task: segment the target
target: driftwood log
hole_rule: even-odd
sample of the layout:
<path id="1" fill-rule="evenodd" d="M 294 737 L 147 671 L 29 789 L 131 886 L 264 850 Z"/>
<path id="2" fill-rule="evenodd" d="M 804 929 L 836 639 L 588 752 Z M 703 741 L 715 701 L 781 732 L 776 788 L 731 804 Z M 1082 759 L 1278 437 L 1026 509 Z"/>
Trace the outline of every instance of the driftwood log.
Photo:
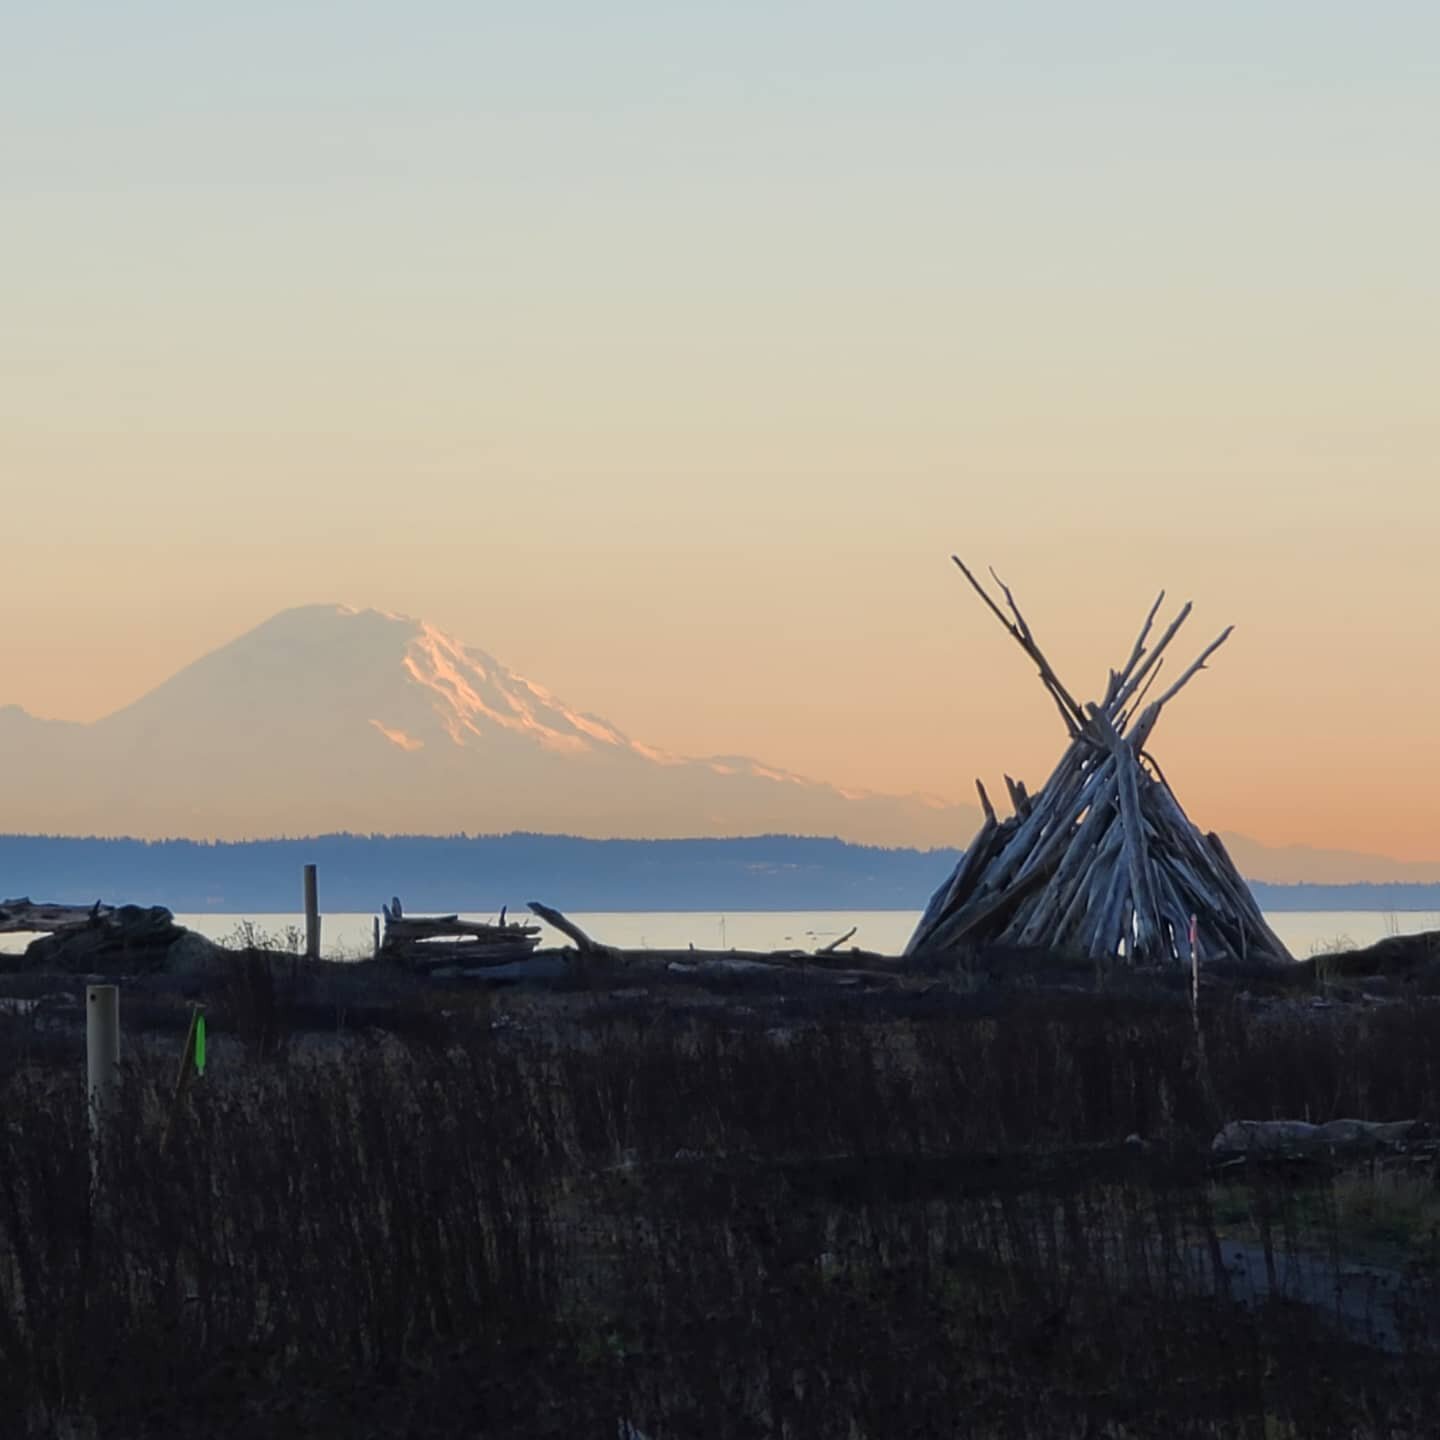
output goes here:
<path id="1" fill-rule="evenodd" d="M 848 984 L 894 983 L 913 968 L 900 957 L 885 957 L 852 949 L 844 954 L 835 947 L 856 933 L 855 928 L 815 953 L 792 949 L 774 951 L 714 950 L 683 947 L 626 949 L 598 942 L 561 911 L 533 900 L 527 908 L 573 942 L 579 965 L 601 964 L 617 973 L 642 973 L 703 976 L 808 975 L 821 981 Z"/>
<path id="2" fill-rule="evenodd" d="M 176 924 L 172 913 L 162 906 L 110 905 L 97 901 L 91 906 L 39 903 L 24 898 L 0 902 L 0 933 L 37 933 L 23 953 L 0 955 L 0 970 L 124 976 L 162 972 L 203 972 L 214 966 L 220 953 L 218 946 Z"/>
<path id="3" fill-rule="evenodd" d="M 586 932 L 558 910 L 536 901 L 530 901 L 527 907 L 532 913 L 574 942 L 578 952 L 589 955 L 613 955 L 617 953 L 614 948 L 594 941 Z"/>
<path id="4" fill-rule="evenodd" d="M 1148 644 L 1165 593 L 1155 600 L 1122 667 L 1111 671 L 1100 702 L 1081 705 L 1044 656 L 1010 589 L 991 572 L 1004 603 L 996 599 L 958 557 L 951 557 L 971 586 L 1032 662 L 1066 729 L 1069 744 L 1045 785 L 1033 794 L 1006 776 L 1013 814 L 1002 820 L 977 780 L 984 821 L 959 863 L 932 897 L 905 950 L 914 958 L 981 945 L 1044 949 L 1136 963 L 1227 956 L 1275 961 L 1291 960 L 1216 835 L 1202 834 L 1188 818 L 1147 746 L 1160 714 L 1232 633 L 1228 627 L 1156 698 L 1145 703 L 1168 648 L 1192 611 L 1187 602 L 1152 646 Z"/>
<path id="5" fill-rule="evenodd" d="M 1337 1119 L 1319 1125 L 1297 1120 L 1231 1121 L 1219 1131 L 1212 1142 L 1212 1151 L 1218 1154 L 1266 1154 L 1300 1152 L 1322 1149 L 1352 1150 L 1405 1148 L 1414 1143 L 1431 1141 L 1434 1132 L 1413 1119 L 1388 1122 L 1372 1122 L 1355 1119 Z"/>
<path id="6" fill-rule="evenodd" d="M 379 953 L 413 970 L 426 972 L 444 968 L 470 968 L 491 965 L 505 965 L 524 960 L 536 950 L 542 933 L 539 926 L 507 923 L 502 909 L 500 923 L 461 919 L 457 914 L 434 916 L 406 916 L 397 897 L 382 907 L 384 926 Z"/>
<path id="7" fill-rule="evenodd" d="M 813 953 L 797 949 L 766 951 L 698 949 L 693 946 L 627 949 L 599 942 L 560 910 L 538 901 L 528 902 L 531 913 L 570 941 L 574 949 L 538 949 L 542 926 L 509 922 L 492 923 L 461 919 L 458 915 L 406 916 L 398 898 L 383 906 L 384 929 L 380 952 L 411 970 L 440 980 L 458 978 L 490 982 L 555 981 L 587 974 L 621 979 L 627 976 L 698 976 L 808 975 L 821 983 L 862 986 L 897 983 L 916 967 L 902 957 L 880 955 L 853 947 L 843 952 L 839 947 L 856 934 L 855 927 Z"/>
<path id="8" fill-rule="evenodd" d="M 826 945 L 821 947 L 815 952 L 817 956 L 826 956 L 835 954 L 846 941 L 852 938 L 857 933 L 858 927 L 853 925 L 850 929 Z"/>
<path id="9" fill-rule="evenodd" d="M 392 943 L 406 943 L 436 939 L 459 939 L 467 937 L 481 941 L 496 938 L 510 939 L 525 934 L 540 934 L 539 927 L 502 924 L 463 920 L 453 914 L 448 916 L 408 917 L 387 920 L 384 933 Z"/>
<path id="10" fill-rule="evenodd" d="M 0 901 L 0 933 L 55 933 L 63 930 L 95 924 L 113 915 L 115 907 L 102 904 L 98 899 L 92 906 L 81 906 L 33 902 L 27 897 Z"/>

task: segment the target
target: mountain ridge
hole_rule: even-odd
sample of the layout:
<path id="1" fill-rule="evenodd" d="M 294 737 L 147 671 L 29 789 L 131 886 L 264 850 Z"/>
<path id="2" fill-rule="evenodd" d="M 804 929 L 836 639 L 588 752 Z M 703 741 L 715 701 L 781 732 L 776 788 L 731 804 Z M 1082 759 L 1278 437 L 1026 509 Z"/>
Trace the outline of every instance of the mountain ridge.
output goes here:
<path id="1" fill-rule="evenodd" d="M 597 839 L 658 839 L 796 832 L 891 848 L 953 848 L 966 844 L 980 822 L 977 808 L 921 794 L 885 795 L 833 786 L 744 755 L 682 756 L 632 737 L 609 720 L 566 702 L 481 649 L 414 617 L 337 603 L 291 606 L 188 664 L 142 695 L 91 723 L 37 717 L 15 704 L 0 704 L 0 769 L 8 778 L 0 824 L 15 832 L 236 841 L 327 832 L 427 835 L 541 832 Z M 1440 883 L 1440 864 L 1304 846 L 1268 846 L 1242 835 L 1221 832 L 1246 878 L 1278 884 Z"/>
<path id="2" fill-rule="evenodd" d="M 287 609 L 187 665 L 134 701 L 89 724 L 44 720 L 9 706 L 0 727 L 0 764 L 24 749 L 24 775 L 7 809 L 7 822 L 18 829 L 228 839 L 331 830 L 443 833 L 524 829 L 669 838 L 696 833 L 736 835 L 778 829 L 840 834 L 861 843 L 950 845 L 969 836 L 978 818 L 975 809 L 922 796 L 890 796 L 847 790 L 742 756 L 687 757 L 647 744 L 421 619 L 329 603 Z"/>

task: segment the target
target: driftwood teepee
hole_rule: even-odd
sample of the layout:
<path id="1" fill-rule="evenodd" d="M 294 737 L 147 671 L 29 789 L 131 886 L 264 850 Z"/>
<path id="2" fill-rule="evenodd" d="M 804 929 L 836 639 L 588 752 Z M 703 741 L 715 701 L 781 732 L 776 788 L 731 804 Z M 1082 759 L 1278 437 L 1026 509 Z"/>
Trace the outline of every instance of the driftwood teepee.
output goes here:
<path id="1" fill-rule="evenodd" d="M 1111 673 L 1101 703 L 1078 705 L 1043 654 L 1008 588 L 991 572 L 1006 604 L 1004 610 L 957 556 L 953 559 L 975 590 L 1038 668 L 1041 681 L 1060 711 L 1070 744 L 1045 786 L 1034 795 L 1006 776 L 1014 813 L 1001 821 L 978 780 L 985 821 L 958 865 L 933 897 L 907 947 L 907 954 L 922 955 L 978 944 L 1042 947 L 1100 958 L 1122 956 L 1132 962 L 1189 961 L 1193 954 L 1275 960 L 1290 959 L 1216 835 L 1202 834 L 1187 816 L 1146 748 L 1160 713 L 1232 633 L 1228 628 L 1157 698 L 1144 705 L 1166 650 L 1192 610 L 1188 602 L 1151 648 L 1146 645 L 1165 594 L 1156 600 L 1124 665 Z"/>

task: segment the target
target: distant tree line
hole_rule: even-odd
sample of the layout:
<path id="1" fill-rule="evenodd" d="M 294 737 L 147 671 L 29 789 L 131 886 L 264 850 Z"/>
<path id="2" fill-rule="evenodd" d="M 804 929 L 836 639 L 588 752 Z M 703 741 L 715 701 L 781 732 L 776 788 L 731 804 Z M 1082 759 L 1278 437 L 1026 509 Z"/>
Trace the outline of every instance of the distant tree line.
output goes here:
<path id="1" fill-rule="evenodd" d="M 1440 884 L 1419 884 L 1406 882 L 1331 884 L 1312 883 L 1278 884 L 1251 881 L 1251 887 L 1264 910 L 1277 911 L 1440 912 Z"/>
<path id="2" fill-rule="evenodd" d="M 409 909 L 490 913 L 538 898 L 574 911 L 697 910 L 918 910 L 960 857 L 960 850 L 885 849 L 820 838 L 781 835 L 685 840 L 595 840 L 568 836 L 518 833 L 496 836 L 399 836 L 336 834 L 308 838 L 226 842 L 0 835 L 0 898 L 22 895 L 77 904 L 92 900 L 165 905 L 178 912 L 290 913 L 299 909 L 301 865 L 319 865 L 322 909 L 369 912 L 397 893 Z M 1253 887 L 1263 907 L 1272 910 L 1440 911 L 1440 884 L 1279 885 L 1258 883 Z"/>
<path id="3" fill-rule="evenodd" d="M 0 835 L 0 895 L 28 894 L 78 903 L 95 898 L 164 905 L 181 912 L 288 912 L 299 908 L 301 866 L 319 865 L 322 907 L 334 911 L 374 911 L 394 893 L 411 909 L 491 912 L 538 898 L 571 910 L 918 909 L 958 858 L 960 851 L 885 850 L 818 838 L 771 836 L 735 839 L 609 840 L 518 833 L 500 836 L 374 836 L 342 834 L 233 843 Z"/>

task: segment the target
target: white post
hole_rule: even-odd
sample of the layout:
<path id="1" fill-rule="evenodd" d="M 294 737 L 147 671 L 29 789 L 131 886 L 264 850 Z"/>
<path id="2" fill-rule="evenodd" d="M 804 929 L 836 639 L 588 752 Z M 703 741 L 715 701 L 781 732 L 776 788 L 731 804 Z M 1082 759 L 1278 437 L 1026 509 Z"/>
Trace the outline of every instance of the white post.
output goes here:
<path id="1" fill-rule="evenodd" d="M 107 1114 L 114 1101 L 120 1056 L 119 991 L 116 985 L 93 985 L 87 987 L 87 1096 L 92 1141 L 98 1146 Z"/>
<path id="2" fill-rule="evenodd" d="M 320 917 L 318 905 L 318 892 L 317 867 L 313 864 L 305 864 L 304 870 L 305 940 L 305 951 L 307 959 L 316 960 L 320 959 Z"/>

